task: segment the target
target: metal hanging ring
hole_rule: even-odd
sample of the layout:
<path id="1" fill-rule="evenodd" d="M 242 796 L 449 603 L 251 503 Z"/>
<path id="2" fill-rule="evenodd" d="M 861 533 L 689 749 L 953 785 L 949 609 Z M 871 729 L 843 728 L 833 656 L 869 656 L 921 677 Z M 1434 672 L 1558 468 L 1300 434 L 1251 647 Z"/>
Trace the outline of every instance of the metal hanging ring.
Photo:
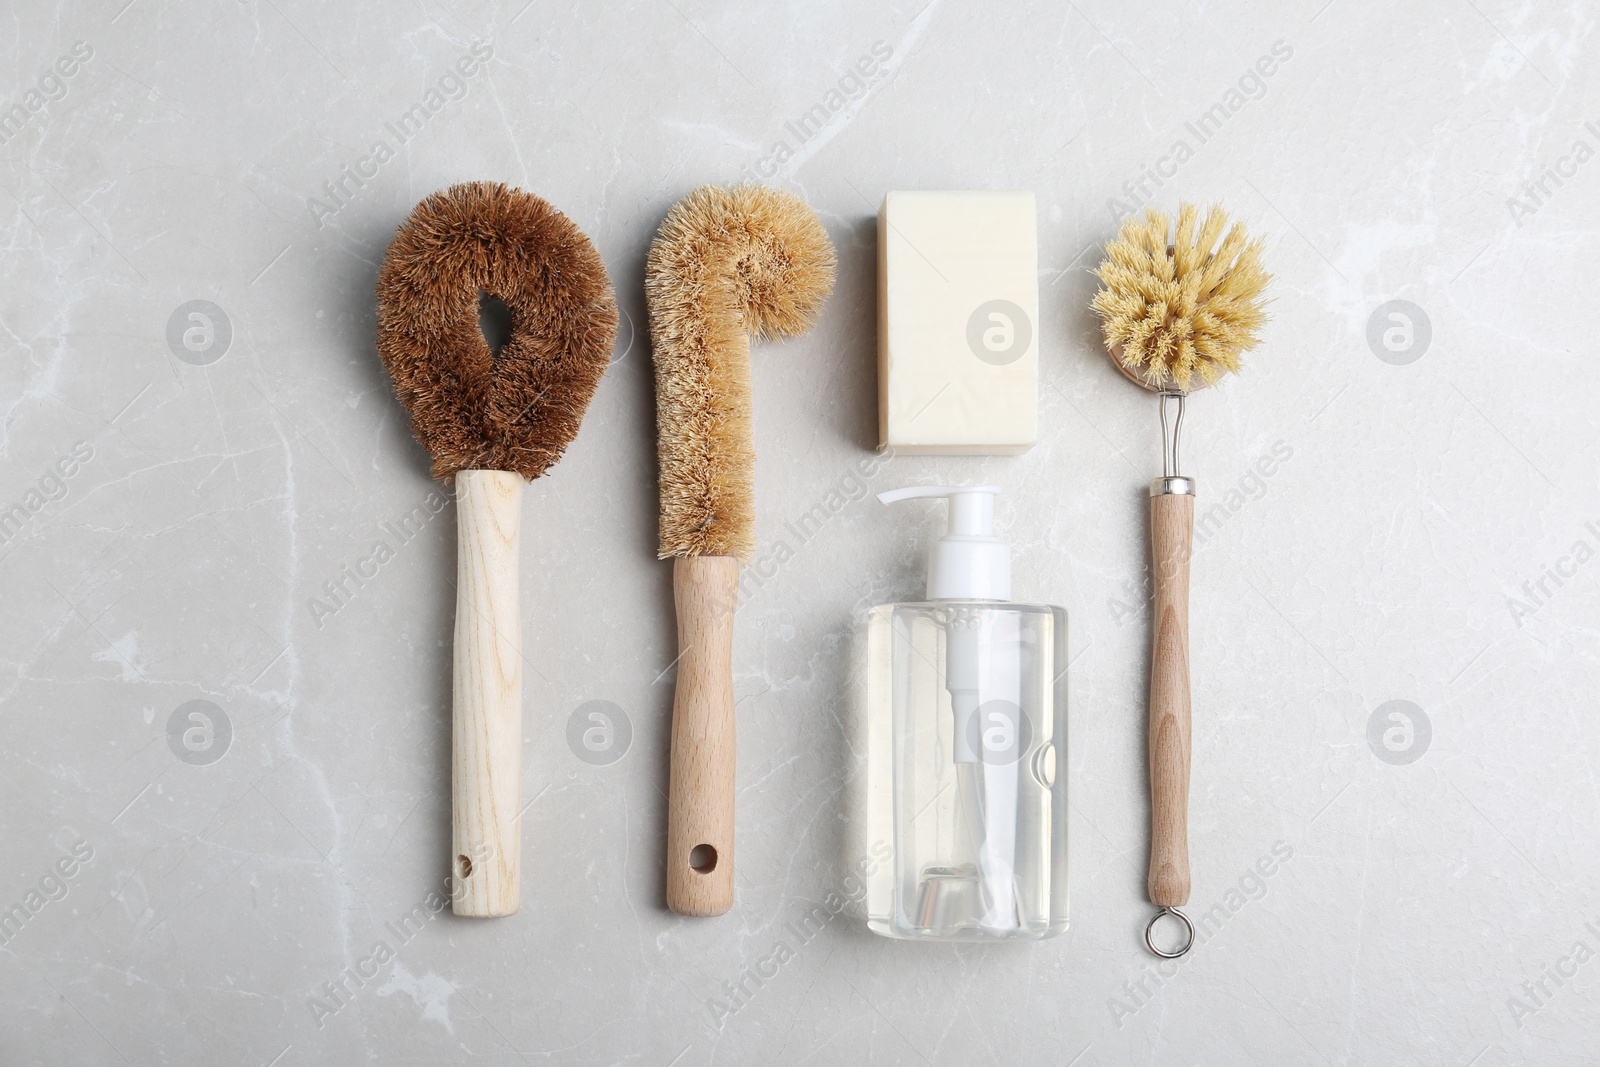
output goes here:
<path id="1" fill-rule="evenodd" d="M 1165 959 L 1175 959 L 1186 955 L 1193 946 L 1195 939 L 1195 929 L 1193 923 L 1183 911 L 1175 907 L 1162 907 L 1148 923 L 1144 932 L 1144 940 L 1147 947 L 1152 954 Z M 1153 929 L 1160 920 L 1167 915 L 1175 916 L 1182 924 L 1186 931 L 1186 937 L 1181 947 L 1174 951 L 1164 951 L 1156 946 L 1152 937 Z"/>

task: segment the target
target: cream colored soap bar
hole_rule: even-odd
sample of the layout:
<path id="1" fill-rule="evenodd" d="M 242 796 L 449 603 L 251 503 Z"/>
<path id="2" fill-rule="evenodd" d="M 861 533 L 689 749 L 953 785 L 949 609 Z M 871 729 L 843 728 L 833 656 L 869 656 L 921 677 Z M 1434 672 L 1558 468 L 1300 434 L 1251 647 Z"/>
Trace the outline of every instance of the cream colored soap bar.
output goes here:
<path id="1" fill-rule="evenodd" d="M 1037 440 L 1038 301 L 1035 202 L 1032 192 L 900 191 L 887 193 L 879 220 L 879 326 L 880 446 L 900 453 L 936 455 L 1015 455 L 1027 451 Z"/>

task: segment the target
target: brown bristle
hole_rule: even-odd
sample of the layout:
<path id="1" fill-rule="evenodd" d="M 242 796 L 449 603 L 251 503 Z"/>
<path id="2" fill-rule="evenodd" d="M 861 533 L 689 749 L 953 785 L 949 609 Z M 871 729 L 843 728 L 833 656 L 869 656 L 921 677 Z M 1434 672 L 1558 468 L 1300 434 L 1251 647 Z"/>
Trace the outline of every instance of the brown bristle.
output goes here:
<path id="1" fill-rule="evenodd" d="M 1103 285 L 1091 304 L 1101 317 L 1105 342 L 1123 373 L 1149 390 L 1185 390 L 1210 384 L 1240 367 L 1239 354 L 1256 346 L 1266 317 L 1261 296 L 1270 278 L 1261 263 L 1262 242 L 1249 239 L 1243 224 L 1236 224 L 1223 236 L 1228 218 L 1218 205 L 1211 207 L 1202 223 L 1193 204 L 1181 204 L 1175 234 L 1167 215 L 1151 207 L 1142 219 L 1126 219 L 1096 273 Z"/>
<path id="2" fill-rule="evenodd" d="M 796 196 L 759 185 L 731 187 L 703 186 L 673 206 L 650 249 L 645 281 L 657 385 L 661 556 L 715 554 L 748 559 L 753 549 L 753 446 L 751 420 L 749 338 L 805 333 L 832 289 L 836 256 L 816 213 Z"/>
<path id="3" fill-rule="evenodd" d="M 415 435 L 432 456 L 434 477 L 447 480 L 467 468 L 512 471 L 532 480 L 553 466 L 573 437 L 611 356 L 618 314 L 605 266 L 587 237 L 565 216 L 538 196 L 492 182 L 458 184 L 428 197 L 415 208 L 390 244 L 378 280 L 377 346 L 401 403 L 410 411 Z M 499 298 L 511 312 L 510 337 L 493 353 L 479 326 L 480 292 Z"/>

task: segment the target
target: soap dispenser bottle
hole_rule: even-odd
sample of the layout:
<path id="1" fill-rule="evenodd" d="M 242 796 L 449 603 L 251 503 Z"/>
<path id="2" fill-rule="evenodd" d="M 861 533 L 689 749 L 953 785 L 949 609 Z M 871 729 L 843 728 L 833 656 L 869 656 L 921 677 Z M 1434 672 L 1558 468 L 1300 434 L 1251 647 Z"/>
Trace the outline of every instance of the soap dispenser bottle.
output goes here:
<path id="1" fill-rule="evenodd" d="M 1066 751 L 1066 612 L 1058 606 L 1010 602 L 1010 546 L 993 535 L 994 486 L 901 488 L 878 496 L 885 505 L 921 497 L 944 497 L 948 505 L 948 533 L 929 548 L 926 601 L 878 605 L 867 614 L 866 693 L 868 844 L 879 861 L 867 885 L 868 928 L 888 937 L 937 941 L 1036 939 L 1060 934 L 1068 925 Z"/>

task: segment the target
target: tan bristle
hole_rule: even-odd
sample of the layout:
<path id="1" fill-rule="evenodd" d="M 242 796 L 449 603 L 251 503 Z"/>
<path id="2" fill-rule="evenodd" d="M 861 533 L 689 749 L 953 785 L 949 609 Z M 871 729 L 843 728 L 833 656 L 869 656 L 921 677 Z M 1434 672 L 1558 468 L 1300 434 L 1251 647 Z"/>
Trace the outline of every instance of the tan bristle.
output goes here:
<path id="1" fill-rule="evenodd" d="M 1241 366 L 1240 353 L 1256 347 L 1266 317 L 1262 295 L 1270 279 L 1262 264 L 1262 242 L 1249 237 L 1242 223 L 1227 229 L 1227 216 L 1219 206 L 1212 206 L 1201 223 L 1194 204 L 1180 204 L 1175 233 L 1167 215 L 1151 207 L 1142 219 L 1125 220 L 1116 239 L 1106 246 L 1104 259 L 1095 274 L 1103 282 L 1091 305 L 1101 318 L 1104 341 L 1123 372 L 1146 388 L 1188 390 L 1212 384 Z"/>
<path id="2" fill-rule="evenodd" d="M 805 333 L 832 289 L 835 261 L 832 245 L 815 213 L 796 196 L 759 185 L 731 187 L 703 186 L 673 206 L 652 245 L 647 262 L 646 289 L 657 388 L 661 556 L 715 554 L 748 559 L 754 548 L 753 469 L 749 352 L 750 335 L 764 338 Z"/>

